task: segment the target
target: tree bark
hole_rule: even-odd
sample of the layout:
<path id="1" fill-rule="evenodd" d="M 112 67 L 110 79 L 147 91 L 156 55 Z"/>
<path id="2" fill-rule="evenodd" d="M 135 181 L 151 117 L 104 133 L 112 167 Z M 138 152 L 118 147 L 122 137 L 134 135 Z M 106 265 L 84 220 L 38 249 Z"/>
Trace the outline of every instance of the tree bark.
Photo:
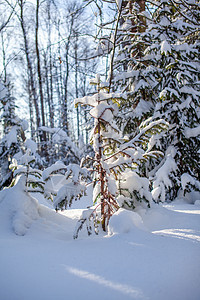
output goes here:
<path id="1" fill-rule="evenodd" d="M 20 11 L 20 23 L 22 30 L 24 42 L 25 52 L 27 64 L 29 81 L 30 83 L 30 93 L 31 91 L 30 98 L 34 100 L 33 101 L 35 109 L 36 122 L 37 130 L 41 125 L 40 115 L 38 101 L 35 85 L 34 77 L 33 73 L 33 69 L 30 57 L 30 52 L 28 44 L 28 40 L 26 31 L 25 27 L 24 18 L 24 1 L 22 0 L 19 1 Z"/>
<path id="2" fill-rule="evenodd" d="M 39 84 L 39 90 L 40 100 L 41 110 L 42 122 L 42 126 L 45 126 L 45 122 L 44 105 L 43 90 L 42 83 L 41 66 L 40 60 L 40 56 L 38 40 L 39 21 L 39 0 L 37 0 L 36 3 L 36 19 L 35 36 L 35 42 L 37 61 L 37 72 Z M 42 138 L 42 142 L 46 142 L 46 134 L 43 130 Z"/>
<path id="3" fill-rule="evenodd" d="M 49 97 L 50 95 L 49 102 L 49 107 L 50 121 L 50 125 L 52 129 L 54 126 L 54 113 L 53 96 L 53 81 L 52 64 L 52 60 L 51 43 L 51 11 L 50 2 L 48 2 L 48 8 L 47 6 L 48 12 L 48 44 L 49 60 L 49 64 L 50 82 L 50 92 Z"/>
<path id="4" fill-rule="evenodd" d="M 75 56 L 75 90 L 76 98 L 78 98 L 78 35 L 76 31 L 75 34 L 75 43 L 74 48 L 75 54 L 74 52 Z M 77 111 L 76 110 L 77 118 L 77 134 L 79 140 L 80 134 L 80 124 L 79 107 L 78 105 L 76 109 Z"/>

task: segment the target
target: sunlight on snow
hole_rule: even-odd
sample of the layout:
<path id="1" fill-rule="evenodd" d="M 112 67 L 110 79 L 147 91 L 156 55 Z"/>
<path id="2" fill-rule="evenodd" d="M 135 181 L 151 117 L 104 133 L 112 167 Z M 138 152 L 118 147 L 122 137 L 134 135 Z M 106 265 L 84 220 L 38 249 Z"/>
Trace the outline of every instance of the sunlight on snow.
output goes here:
<path id="1" fill-rule="evenodd" d="M 67 271 L 72 274 L 84 279 L 86 279 L 92 281 L 96 283 L 112 289 L 127 295 L 134 299 L 147 299 L 140 290 L 133 288 L 127 285 L 115 282 L 108 280 L 103 277 L 86 271 L 71 267 L 66 266 Z"/>
<path id="2" fill-rule="evenodd" d="M 165 230 L 154 231 L 151 233 L 155 234 L 167 236 L 171 236 L 177 238 L 188 240 L 193 240 L 197 242 L 200 242 L 200 235 L 200 231 L 197 231 L 189 229 L 163 229 Z M 198 233 L 199 235 L 197 235 Z"/>
<path id="3" fill-rule="evenodd" d="M 191 214 L 200 215 L 200 209 L 197 209 L 194 205 L 193 210 L 190 205 L 190 209 L 185 208 L 187 207 L 177 208 L 176 206 L 169 204 L 171 205 L 164 205 L 164 207 L 168 209 L 173 211 L 182 213 Z"/>
<path id="4" fill-rule="evenodd" d="M 173 209 L 173 211 L 179 212 L 183 213 L 192 214 L 200 215 L 200 210 L 185 210 L 179 209 L 181 210 L 177 209 Z"/>

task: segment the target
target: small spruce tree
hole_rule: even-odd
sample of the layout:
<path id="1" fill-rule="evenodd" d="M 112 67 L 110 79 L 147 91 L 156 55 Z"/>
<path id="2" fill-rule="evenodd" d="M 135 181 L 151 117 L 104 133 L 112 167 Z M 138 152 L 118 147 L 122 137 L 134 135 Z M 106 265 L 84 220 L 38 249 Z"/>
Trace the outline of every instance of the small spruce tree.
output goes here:
<path id="1" fill-rule="evenodd" d="M 87 96 L 75 100 L 75 104 L 88 105 L 91 107 L 90 113 L 94 120 L 94 127 L 91 134 L 91 140 L 95 153 L 95 157 L 93 161 L 94 174 L 93 183 L 94 181 L 93 201 L 95 205 L 93 210 L 87 217 L 83 216 L 80 221 L 75 233 L 75 238 L 85 222 L 94 218 L 95 225 L 98 217 L 103 230 L 106 231 L 110 218 L 119 207 L 118 196 L 126 189 L 132 195 L 137 192 L 138 199 L 132 199 L 132 203 L 129 196 L 126 205 L 130 201 L 129 206 L 135 207 L 135 201 L 145 199 L 149 206 L 150 198 L 148 191 L 149 186 L 140 179 L 141 189 L 133 188 L 128 184 L 127 188 L 122 188 L 122 181 L 127 183 L 127 178 L 123 174 L 127 169 L 136 170 L 140 162 L 146 161 L 151 157 L 157 157 L 162 154 L 158 151 L 148 151 L 147 144 L 151 135 L 160 133 L 165 129 L 167 125 L 165 121 L 161 120 L 153 122 L 150 120 L 141 125 L 139 133 L 129 140 L 125 137 L 123 137 L 113 117 L 118 113 L 118 106 L 122 100 L 126 95 L 114 93 L 108 93 L 104 84 L 101 84 L 99 74 L 91 83 L 97 85 L 97 92 L 92 96 Z M 100 215 L 98 216 L 97 209 Z"/>
<path id="2" fill-rule="evenodd" d="M 1 125 L 3 128 L 3 135 L 0 141 L 0 189 L 4 188 L 10 184 L 12 180 L 12 173 L 9 167 L 14 156 L 21 152 L 21 148 L 25 140 L 25 135 L 24 131 L 28 128 L 27 122 L 18 118 L 15 113 L 15 99 L 11 95 L 10 89 L 5 86 L 0 82 L 0 100 L 1 108 L 0 106 L 1 114 Z"/>

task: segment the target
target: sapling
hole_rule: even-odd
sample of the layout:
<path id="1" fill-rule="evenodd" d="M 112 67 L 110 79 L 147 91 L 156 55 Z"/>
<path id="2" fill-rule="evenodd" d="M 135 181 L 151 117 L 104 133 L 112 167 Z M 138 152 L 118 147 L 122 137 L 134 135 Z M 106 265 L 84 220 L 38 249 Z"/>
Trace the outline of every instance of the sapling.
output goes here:
<path id="1" fill-rule="evenodd" d="M 76 99 L 74 104 L 89 105 L 91 108 L 90 113 L 94 120 L 94 127 L 91 134 L 91 143 L 93 146 L 95 153 L 95 157 L 93 160 L 93 169 L 94 173 L 93 182 L 94 187 L 93 192 L 94 211 L 98 214 L 103 231 L 107 230 L 110 217 L 119 209 L 119 204 L 117 200 L 119 193 L 117 181 L 123 177 L 123 172 L 127 169 L 133 170 L 137 168 L 141 161 L 145 161 L 149 159 L 149 157 L 155 158 L 162 154 L 160 151 L 149 151 L 146 146 L 152 134 L 159 134 L 167 127 L 167 123 L 162 120 L 151 122 L 151 120 L 141 125 L 139 133 L 130 140 L 126 137 L 123 137 L 115 121 L 114 117 L 118 112 L 118 105 L 120 105 L 120 100 L 127 96 L 123 94 L 111 93 L 106 92 L 106 86 L 100 82 L 100 76 L 97 75 L 95 80 L 91 82 L 97 86 L 97 92 L 92 96 L 85 96 L 84 98 Z M 92 211 L 88 216 L 89 217 L 82 216 L 74 236 L 77 237 L 79 231 L 82 227 L 85 220 L 93 218 L 96 225 L 96 213 L 95 217 Z"/>

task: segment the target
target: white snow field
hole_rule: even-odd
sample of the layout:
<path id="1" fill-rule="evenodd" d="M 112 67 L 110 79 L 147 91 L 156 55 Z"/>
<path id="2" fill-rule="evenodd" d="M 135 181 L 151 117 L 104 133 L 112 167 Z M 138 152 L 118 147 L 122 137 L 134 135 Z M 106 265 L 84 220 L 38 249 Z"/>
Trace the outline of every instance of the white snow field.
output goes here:
<path id="1" fill-rule="evenodd" d="M 0 192 L 0 300 L 70 300 L 83 299 L 108 300 L 140 299 L 163 300 L 200 300 L 200 203 L 199 199 L 193 205 L 179 200 L 167 205 L 155 205 L 147 211 L 143 210 L 132 212 L 121 209 L 111 218 L 108 234 L 93 235 L 88 237 L 84 229 L 80 232 L 78 240 L 73 240 L 73 234 L 76 223 L 84 207 L 91 203 L 91 197 L 86 197 L 75 203 L 74 208 L 61 213 L 56 213 L 42 198 L 37 196 L 39 203 L 21 191 L 17 185 L 12 189 Z"/>

